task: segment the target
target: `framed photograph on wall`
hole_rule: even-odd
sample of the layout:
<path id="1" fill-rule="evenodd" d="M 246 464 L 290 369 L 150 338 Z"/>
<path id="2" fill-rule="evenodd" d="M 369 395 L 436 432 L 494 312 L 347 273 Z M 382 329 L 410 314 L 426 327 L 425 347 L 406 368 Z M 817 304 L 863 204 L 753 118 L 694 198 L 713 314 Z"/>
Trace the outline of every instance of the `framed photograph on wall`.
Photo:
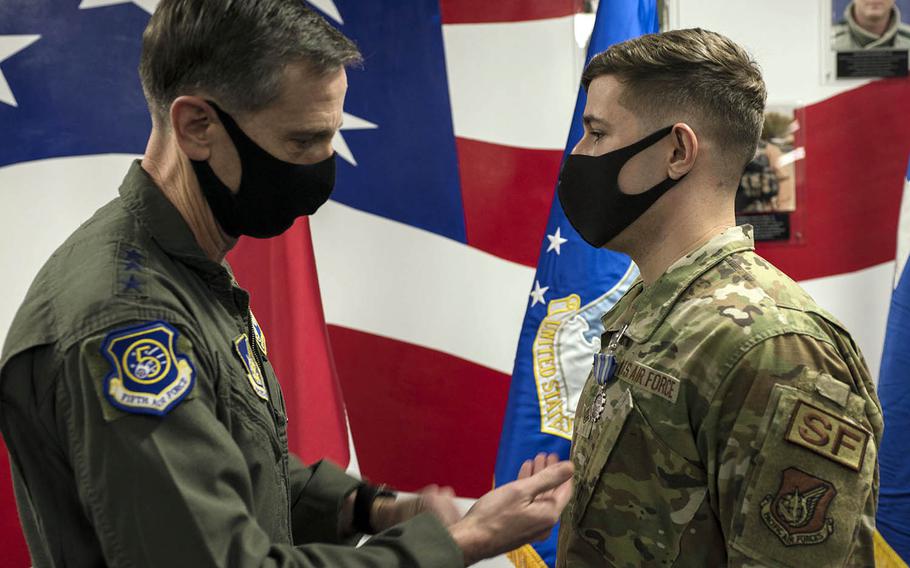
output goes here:
<path id="1" fill-rule="evenodd" d="M 803 162 L 805 151 L 798 113 L 795 106 L 769 106 L 766 110 L 765 121 L 758 148 L 753 159 L 746 167 L 740 181 L 735 200 L 737 225 L 748 224 L 753 226 L 755 240 L 759 242 L 775 242 L 783 244 L 801 244 L 804 239 L 801 221 L 805 213 Z"/>
<path id="2" fill-rule="evenodd" d="M 831 0 L 831 17 L 830 50 L 833 56 L 833 65 L 837 79 L 850 78 L 866 78 L 907 76 L 910 58 L 910 0 Z"/>

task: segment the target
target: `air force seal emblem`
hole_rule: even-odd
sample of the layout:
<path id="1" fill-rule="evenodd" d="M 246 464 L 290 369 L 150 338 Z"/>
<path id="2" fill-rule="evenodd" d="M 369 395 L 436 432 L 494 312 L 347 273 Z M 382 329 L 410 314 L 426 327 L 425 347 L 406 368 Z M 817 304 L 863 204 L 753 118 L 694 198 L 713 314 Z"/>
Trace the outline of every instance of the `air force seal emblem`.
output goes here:
<path id="1" fill-rule="evenodd" d="M 161 416 L 166 414 L 190 393 L 194 385 L 196 372 L 188 357 L 179 354 L 175 347 L 179 332 L 168 323 L 157 321 L 140 326 L 114 331 L 107 335 L 100 350 L 112 365 L 112 371 L 104 380 L 104 394 L 111 405 L 120 410 L 128 412 Z"/>
<path id="2" fill-rule="evenodd" d="M 600 351 L 600 334 L 604 331 L 600 317 L 610 310 L 628 289 L 638 272 L 633 263 L 614 287 L 587 304 L 582 304 L 580 296 L 576 294 L 554 299 L 548 303 L 546 316 L 541 320 L 532 344 L 532 366 L 536 383 L 541 421 L 540 432 L 572 440 L 576 411 L 587 378 L 592 369 L 592 355 Z M 600 373 L 605 378 L 616 371 L 615 360 L 597 359 L 597 365 L 594 370 L 596 376 Z"/>

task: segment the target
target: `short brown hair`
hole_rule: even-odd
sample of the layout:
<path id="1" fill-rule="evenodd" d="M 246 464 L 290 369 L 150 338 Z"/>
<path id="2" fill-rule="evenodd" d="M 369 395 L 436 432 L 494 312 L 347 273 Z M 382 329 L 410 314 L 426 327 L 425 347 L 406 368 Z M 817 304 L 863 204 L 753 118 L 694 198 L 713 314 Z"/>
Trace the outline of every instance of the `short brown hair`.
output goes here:
<path id="1" fill-rule="evenodd" d="M 162 0 L 144 31 L 139 70 L 143 88 L 154 118 L 165 118 L 171 103 L 179 96 L 203 91 L 214 97 L 229 110 L 254 111 L 270 104 L 280 92 L 285 67 L 290 63 L 305 61 L 318 73 L 326 73 L 361 61 L 360 52 L 350 40 L 307 7 L 303 0 Z"/>
<path id="2" fill-rule="evenodd" d="M 612 46 L 592 59 L 582 74 L 582 84 L 586 90 L 596 77 L 613 74 L 623 85 L 624 91 L 620 99 L 622 105 L 639 114 L 655 127 L 665 126 L 666 122 L 686 117 L 691 119 L 697 134 L 704 134 L 717 143 L 728 155 L 739 176 L 747 163 L 753 159 L 762 128 L 766 89 L 758 65 L 744 49 L 726 37 L 716 33 L 696 28 L 645 35 Z"/>

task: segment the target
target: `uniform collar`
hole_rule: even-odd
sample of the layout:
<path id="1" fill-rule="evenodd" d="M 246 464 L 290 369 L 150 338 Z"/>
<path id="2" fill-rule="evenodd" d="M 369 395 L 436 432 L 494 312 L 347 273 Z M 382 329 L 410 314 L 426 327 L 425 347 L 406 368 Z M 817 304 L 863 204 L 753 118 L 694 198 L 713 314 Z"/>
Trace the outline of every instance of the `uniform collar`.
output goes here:
<path id="1" fill-rule="evenodd" d="M 649 286 L 645 286 L 639 277 L 631 287 L 625 298 L 603 319 L 606 331 L 615 331 L 629 321 L 626 334 L 637 342 L 647 341 L 658 326 L 662 323 L 681 295 L 695 280 L 729 256 L 735 253 L 754 249 L 753 230 L 749 224 L 729 228 L 706 243 L 673 263 L 662 276 Z"/>
<path id="2" fill-rule="evenodd" d="M 852 13 L 853 3 L 851 2 L 846 7 L 844 13 L 844 20 L 847 22 L 850 32 L 860 46 L 867 48 L 877 47 L 890 44 L 897 33 L 901 22 L 901 12 L 895 4 L 892 9 L 888 27 L 880 37 L 869 32 L 860 26 L 856 21 Z"/>
<path id="3" fill-rule="evenodd" d="M 179 259 L 212 281 L 225 281 L 229 286 L 234 279 L 226 263 L 220 264 L 208 258 L 199 245 L 189 226 L 176 208 L 167 198 L 151 177 L 141 166 L 140 160 L 134 160 L 119 189 L 121 200 L 126 208 L 150 234 L 159 246 L 169 255 Z"/>

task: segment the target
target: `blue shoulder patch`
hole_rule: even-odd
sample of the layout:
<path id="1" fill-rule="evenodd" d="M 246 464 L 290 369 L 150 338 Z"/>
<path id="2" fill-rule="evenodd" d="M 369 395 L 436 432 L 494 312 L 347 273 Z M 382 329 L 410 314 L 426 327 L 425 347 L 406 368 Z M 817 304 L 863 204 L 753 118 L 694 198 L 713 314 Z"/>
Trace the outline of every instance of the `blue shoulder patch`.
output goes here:
<path id="1" fill-rule="evenodd" d="M 139 326 L 118 330 L 107 334 L 100 350 L 112 365 L 112 372 L 105 378 L 104 387 L 105 396 L 113 407 L 128 412 L 161 416 L 166 414 L 189 394 L 195 383 L 196 371 L 189 358 L 177 353 L 175 345 L 180 333 L 171 325 L 160 320 Z"/>

